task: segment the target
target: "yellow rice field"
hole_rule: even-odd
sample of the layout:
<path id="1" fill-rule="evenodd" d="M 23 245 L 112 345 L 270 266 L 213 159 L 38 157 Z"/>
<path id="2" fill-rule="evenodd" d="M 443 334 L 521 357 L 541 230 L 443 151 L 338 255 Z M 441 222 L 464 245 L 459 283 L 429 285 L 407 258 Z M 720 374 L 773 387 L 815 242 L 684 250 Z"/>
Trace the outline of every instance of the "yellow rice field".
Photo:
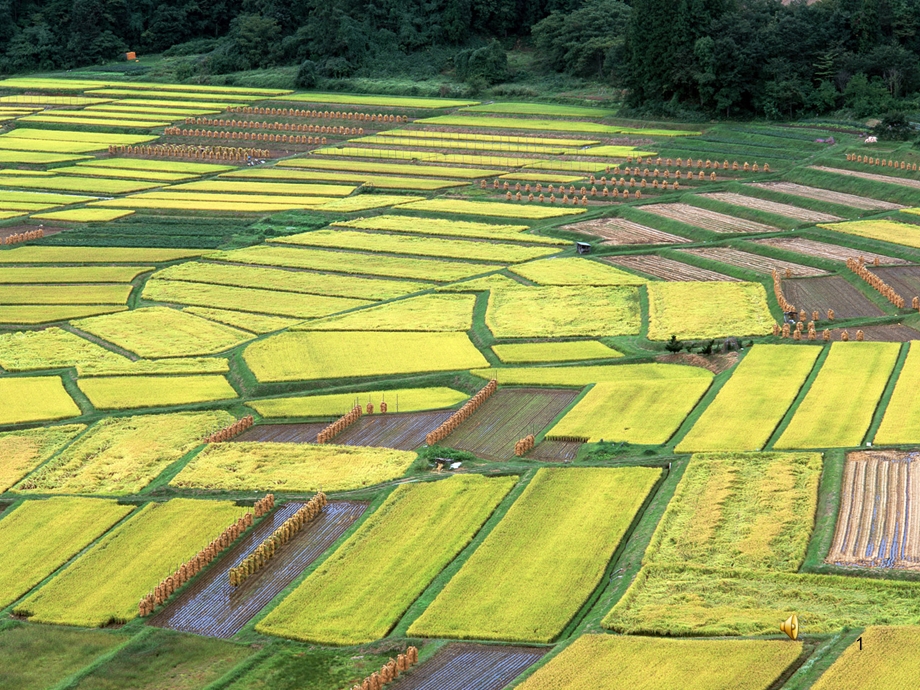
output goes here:
<path id="1" fill-rule="evenodd" d="M 348 446 L 276 443 L 258 443 L 236 442 L 231 444 L 211 444 L 200 453 L 170 482 L 171 486 L 185 489 L 227 491 L 290 492 L 342 491 L 357 489 L 381 483 L 402 476 L 416 458 L 415 453 L 384 448 L 369 448 Z"/>

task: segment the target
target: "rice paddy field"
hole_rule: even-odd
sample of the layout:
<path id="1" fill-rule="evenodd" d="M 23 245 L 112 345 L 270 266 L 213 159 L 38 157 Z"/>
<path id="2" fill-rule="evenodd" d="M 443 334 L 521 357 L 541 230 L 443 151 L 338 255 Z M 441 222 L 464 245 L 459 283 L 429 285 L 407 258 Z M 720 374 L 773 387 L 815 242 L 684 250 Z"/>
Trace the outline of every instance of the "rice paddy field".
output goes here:
<path id="1" fill-rule="evenodd" d="M 591 468 L 572 470 L 541 468 L 500 523 L 424 613 L 409 629 L 409 635 L 502 640 L 520 642 L 550 642 L 556 638 L 603 576 L 607 562 L 660 473 L 652 468 L 605 469 Z M 487 593 L 480 590 L 480 583 L 495 571 L 505 574 Z M 563 509 L 562 496 L 578 510 Z M 507 601 L 517 601 L 515 608 L 502 605 Z"/>
<path id="2" fill-rule="evenodd" d="M 267 487 L 273 491 L 290 492 L 343 491 L 371 486 L 394 479 L 402 475 L 415 460 L 414 453 L 382 448 L 359 448 L 343 446 L 276 443 L 238 443 L 212 444 L 198 455 L 170 483 L 179 488 L 215 491 L 242 491 L 261 490 Z"/>
<path id="3" fill-rule="evenodd" d="M 679 640 L 601 635 L 583 635 L 520 686 L 524 690 L 588 690 L 611 683 L 640 690 L 680 687 L 695 690 L 766 690 L 801 653 L 803 644 L 763 640 Z"/>
<path id="4" fill-rule="evenodd" d="M 920 183 L 910 142 L 866 143 L 864 122 L 661 122 L 623 117 L 618 94 L 569 92 L 552 103 L 454 97 L 382 95 L 139 81 L 128 63 L 111 73 L 104 67 L 0 80 L 0 556 L 0 686 L 12 688 L 334 690 L 375 687 L 371 675 L 416 646 L 420 663 L 391 684 L 396 689 L 481 690 L 609 687 L 780 690 L 913 686 L 920 593 L 916 463 L 920 456 L 918 280 Z M 290 520 L 321 491 L 329 503 L 301 525 Z M 253 510 L 255 524 L 235 541 L 222 532 Z M 180 568 L 216 540 L 203 572 Z M 856 151 L 890 163 L 867 173 L 852 158 Z M 799 641 L 786 640 L 778 626 L 796 612 Z M 872 274 L 866 281 L 846 264 L 861 260 Z"/>
<path id="5" fill-rule="evenodd" d="M 890 377 L 899 353 L 899 345 L 892 343 L 858 343 L 836 343 L 830 347 L 830 351 L 807 394 L 798 407 L 788 426 L 775 444 L 777 448 L 819 448 L 833 446 L 858 446 L 867 431 L 881 395 Z M 828 400 L 838 400 L 836 405 L 827 405 Z"/>
<path id="6" fill-rule="evenodd" d="M 342 645 L 373 641 L 385 635 L 411 603 L 437 574 L 469 541 L 515 482 L 515 477 L 492 478 L 472 476 L 451 478 L 445 481 L 398 487 L 374 516 L 370 519 L 319 568 L 315 571 L 257 626 L 261 631 L 313 642 L 323 642 Z M 374 562 L 374 568 L 361 568 L 360 563 Z"/>
<path id="7" fill-rule="evenodd" d="M 239 517 L 242 511 L 231 502 L 174 499 L 165 503 L 149 503 L 98 542 L 38 592 L 17 605 L 18 615 L 40 622 L 98 627 L 111 623 L 127 622 L 137 615 L 137 603 L 176 563 L 186 561 Z"/>

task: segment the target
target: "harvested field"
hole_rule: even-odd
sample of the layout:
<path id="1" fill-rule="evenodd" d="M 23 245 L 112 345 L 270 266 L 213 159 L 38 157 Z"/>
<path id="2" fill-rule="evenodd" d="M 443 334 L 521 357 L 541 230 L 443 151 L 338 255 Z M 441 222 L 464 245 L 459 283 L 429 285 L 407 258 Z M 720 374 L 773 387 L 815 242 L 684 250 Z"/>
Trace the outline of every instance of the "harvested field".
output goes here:
<path id="1" fill-rule="evenodd" d="M 499 461 L 512 457 L 515 443 L 528 434 L 538 434 L 577 397 L 579 391 L 559 389 L 516 388 L 499 390 L 488 399 L 471 418 L 462 424 L 441 443 L 446 446 L 471 452 L 485 459 Z"/>
<path id="2" fill-rule="evenodd" d="M 559 462 L 568 463 L 575 459 L 579 449 L 583 444 L 579 441 L 543 440 L 526 456 L 530 459 L 546 462 Z"/>
<path id="3" fill-rule="evenodd" d="M 735 266 L 759 273 L 770 274 L 773 268 L 783 275 L 791 274 L 790 277 L 805 277 L 823 275 L 827 275 L 827 272 L 820 269 L 747 252 L 727 247 L 715 247 L 711 248 L 689 249 L 682 251 L 702 258 Z"/>
<path id="4" fill-rule="evenodd" d="M 293 424 L 272 424 L 258 425 L 250 429 L 233 439 L 233 442 L 272 442 L 295 443 L 314 443 L 318 434 L 329 424 L 325 422 L 319 423 Z"/>
<path id="5" fill-rule="evenodd" d="M 657 215 L 717 233 L 748 233 L 779 232 L 780 228 L 757 222 L 744 219 L 683 203 L 664 203 L 640 206 L 639 210 Z"/>
<path id="6" fill-rule="evenodd" d="M 899 294 L 905 298 L 909 304 L 914 296 L 920 295 L 920 266 L 916 265 L 909 265 L 907 266 L 877 267 L 869 267 L 871 271 L 877 275 L 894 289 Z"/>
<path id="7" fill-rule="evenodd" d="M 740 279 L 659 256 L 652 254 L 647 255 L 635 255 L 604 258 L 604 260 L 617 266 L 630 270 L 638 271 L 647 275 L 667 281 L 729 281 L 740 282 Z"/>
<path id="8" fill-rule="evenodd" d="M 891 324 L 893 325 L 867 326 L 857 327 L 864 332 L 864 340 L 870 342 L 908 342 L 914 340 L 920 340 L 920 332 L 911 327 L 900 324 Z M 836 342 L 842 340 L 842 334 L 844 329 L 833 329 L 831 332 L 831 341 Z M 855 332 L 856 328 L 847 329 L 850 340 L 855 339 Z"/>
<path id="9" fill-rule="evenodd" d="M 431 659 L 397 680 L 392 686 L 392 690 L 501 690 L 522 672 L 541 658 L 546 653 L 545 649 L 523 647 L 479 645 L 452 643 L 443 648 Z"/>
<path id="10" fill-rule="evenodd" d="M 426 435 L 452 416 L 454 410 L 378 415 L 366 415 L 335 438 L 335 443 L 341 445 L 383 447 L 404 450 L 412 450 L 425 444 Z"/>
<path id="11" fill-rule="evenodd" d="M 884 315 L 882 309 L 872 302 L 855 287 L 843 278 L 838 276 L 825 276 L 821 277 L 783 280 L 782 285 L 783 292 L 787 300 L 798 309 L 803 309 L 807 312 L 820 311 L 822 319 L 826 317 L 828 309 L 833 309 L 836 319 L 844 319 L 862 317 L 875 317 Z"/>
<path id="12" fill-rule="evenodd" d="M 194 584 L 149 621 L 152 625 L 214 637 L 229 638 L 235 634 L 280 592 L 284 589 L 341 536 L 363 513 L 367 507 L 366 503 L 335 501 L 329 503 L 319 517 L 309 523 L 278 551 L 268 566 L 236 588 L 229 584 L 229 570 L 238 565 L 249 555 L 288 518 L 305 503 L 288 503 L 280 507 L 248 534 L 216 565 L 198 578 Z"/>
<path id="13" fill-rule="evenodd" d="M 844 262 L 849 258 L 861 256 L 869 263 L 873 263 L 877 259 L 883 265 L 908 264 L 908 261 L 875 253 L 862 251 L 843 246 L 825 243 L 798 237 L 790 238 L 776 237 L 752 241 L 786 251 L 794 252 L 817 258 L 826 259 Z"/>
<path id="14" fill-rule="evenodd" d="M 563 226 L 557 229 L 603 238 L 601 244 L 610 245 L 648 245 L 689 243 L 691 240 L 639 224 L 632 221 L 620 218 L 601 218 Z"/>
<path id="15" fill-rule="evenodd" d="M 916 180 L 885 175 L 845 169 L 823 166 L 810 166 L 810 169 L 831 173 L 849 176 L 879 182 L 914 188 L 920 188 L 920 180 Z"/>
<path id="16" fill-rule="evenodd" d="M 738 363 L 739 356 L 737 352 L 731 352 L 704 356 L 700 354 L 683 352 L 656 356 L 655 361 L 668 364 L 678 364 L 703 368 L 715 374 L 718 374 L 729 369 Z"/>
<path id="17" fill-rule="evenodd" d="M 835 565 L 850 566 L 895 568 L 920 570 L 920 521 L 911 509 L 920 499 L 920 454 L 894 451 L 859 451 L 848 454 L 844 470 L 840 510 L 834 540 L 826 561 Z"/>
<path id="18" fill-rule="evenodd" d="M 805 222 L 828 222 L 842 219 L 834 215 L 815 211 L 787 204 L 780 203 L 730 192 L 718 192 L 699 195 L 702 197 L 758 211 L 770 213 Z"/>
<path id="19" fill-rule="evenodd" d="M 779 182 L 772 182 L 752 183 L 750 186 L 795 196 L 844 205 L 863 210 L 898 210 L 904 206 L 892 203 L 855 195 L 801 185 L 794 183 L 781 181 Z"/>

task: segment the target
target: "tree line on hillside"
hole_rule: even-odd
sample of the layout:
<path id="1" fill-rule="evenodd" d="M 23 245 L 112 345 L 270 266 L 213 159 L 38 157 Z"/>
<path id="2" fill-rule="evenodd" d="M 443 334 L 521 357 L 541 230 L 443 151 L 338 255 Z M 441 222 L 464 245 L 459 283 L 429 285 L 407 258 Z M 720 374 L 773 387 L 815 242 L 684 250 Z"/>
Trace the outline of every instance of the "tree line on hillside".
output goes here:
<path id="1" fill-rule="evenodd" d="M 624 88 L 629 106 L 656 114 L 738 117 L 754 116 L 778 119 L 847 109 L 859 118 L 896 109 L 920 109 L 920 3 L 916 0 L 821 0 L 810 5 L 801 0 L 785 5 L 776 0 L 165 0 L 0 0 L 0 72 L 11 73 L 76 67 L 110 60 L 123 50 L 190 56 L 176 68 L 179 78 L 192 79 L 281 65 L 299 65 L 298 86 L 308 88 L 346 77 L 406 75 L 429 77 L 445 72 L 479 90 L 498 83 L 553 73 Z M 530 51 L 533 59 L 529 74 L 509 68 L 507 49 Z"/>

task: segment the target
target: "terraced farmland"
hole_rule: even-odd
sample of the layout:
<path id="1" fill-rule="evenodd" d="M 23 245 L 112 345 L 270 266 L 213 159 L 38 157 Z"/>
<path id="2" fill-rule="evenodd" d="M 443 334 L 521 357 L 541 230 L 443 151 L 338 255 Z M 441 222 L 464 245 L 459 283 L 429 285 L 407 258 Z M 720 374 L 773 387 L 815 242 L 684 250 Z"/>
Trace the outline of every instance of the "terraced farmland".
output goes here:
<path id="1" fill-rule="evenodd" d="M 870 300 L 845 279 L 839 276 L 822 276 L 822 277 L 782 280 L 782 289 L 787 300 L 797 308 L 805 310 L 809 314 L 814 311 L 818 311 L 822 319 L 826 318 L 829 310 L 833 310 L 835 318 L 840 319 L 883 315 L 883 310 Z"/>
<path id="2" fill-rule="evenodd" d="M 357 520 L 367 508 L 366 504 L 354 502 L 330 502 L 319 516 L 282 548 L 269 567 L 249 578 L 239 587 L 231 586 L 228 576 L 229 570 L 237 566 L 304 504 L 293 502 L 280 507 L 248 534 L 223 557 L 219 563 L 150 620 L 152 625 L 219 638 L 230 638 L 235 634 L 278 594 L 289 585 Z"/>
<path id="3" fill-rule="evenodd" d="M 786 182 L 770 182 L 768 183 L 752 183 L 750 186 L 815 200 L 839 204 L 863 210 L 897 210 L 904 207 L 897 204 L 855 195 Z"/>
<path id="4" fill-rule="evenodd" d="M 641 211 L 650 213 L 717 233 L 754 233 L 777 232 L 779 228 L 761 223 L 740 218 L 683 203 L 672 203 L 668 204 L 653 204 L 641 206 Z"/>
<path id="5" fill-rule="evenodd" d="M 396 690 L 473 690 L 500 690 L 526 669 L 544 656 L 545 652 L 539 648 L 452 643 L 446 646 L 422 666 L 408 675 L 401 677 L 392 687 Z"/>
<path id="6" fill-rule="evenodd" d="M 722 281 L 737 282 L 741 280 L 728 275 L 652 254 L 646 255 L 629 255 L 604 259 L 617 266 L 663 280 L 674 281 Z"/>
<path id="7" fill-rule="evenodd" d="M 757 211 L 762 211 L 804 222 L 814 223 L 821 222 L 832 222 L 841 218 L 831 214 L 814 211 L 789 204 L 785 204 L 739 194 L 727 192 L 700 195 L 703 197 L 729 204 L 739 206 Z"/>
<path id="8" fill-rule="evenodd" d="M 661 245 L 685 243 L 690 242 L 688 239 L 652 228 L 621 218 L 604 218 L 561 226 L 560 229 L 601 238 L 603 244 L 618 246 L 625 245 Z M 649 210 L 647 205 L 643 210 Z"/>
<path id="9" fill-rule="evenodd" d="M 420 77 L 413 97 L 379 95 L 365 64 L 318 62 L 323 86 L 361 85 L 361 95 L 254 88 L 243 84 L 294 79 L 294 67 L 211 76 L 237 86 L 163 82 L 172 71 L 216 69 L 271 18 L 249 17 L 199 56 L 148 56 L 163 19 L 147 26 L 138 62 L 0 79 L 0 524 L 0 607 L 0 688 L 101 690 L 380 690 L 494 690 L 558 688 L 781 690 L 911 686 L 914 626 L 920 619 L 914 463 L 920 456 L 920 349 L 920 319 L 911 303 L 920 293 L 920 197 L 912 142 L 872 141 L 845 108 L 827 119 L 653 123 L 620 109 L 630 96 L 615 85 L 595 93 L 588 78 L 561 75 L 542 103 L 510 102 L 502 82 L 481 91 L 486 102 L 448 96 L 473 90 L 482 56 L 498 57 L 498 42 L 460 51 L 437 82 Z M 535 56 L 593 14 L 589 3 L 550 14 L 534 31 Z M 518 99 L 531 84 L 516 47 L 506 44 Z M 778 624 L 797 612 L 801 641 L 780 641 Z M 265 49 L 307 39 L 284 23 Z M 844 262 L 860 257 L 884 285 L 863 281 Z M 676 61 L 688 73 L 699 67 L 701 43 Z M 606 50 L 582 30 L 581 52 Z M 674 61 L 652 51 L 649 60 L 674 72 Z M 341 37 L 336 21 L 320 22 L 330 40 Z M 626 15 L 605 13 L 614 31 Z"/>
<path id="10" fill-rule="evenodd" d="M 865 251 L 839 245 L 835 245 L 797 237 L 792 238 L 777 237 L 773 238 L 752 240 L 757 243 L 821 259 L 828 259 L 843 262 L 850 258 L 861 256 L 869 263 L 874 263 L 877 259 L 881 265 L 892 265 L 910 263 L 903 259 Z"/>
<path id="11" fill-rule="evenodd" d="M 505 460 L 513 455 L 515 443 L 528 434 L 538 434 L 577 397 L 578 392 L 573 390 L 529 388 L 501 389 L 488 399 L 470 419 L 465 422 L 444 441 L 446 445 L 464 450 L 493 461 Z"/>
<path id="12" fill-rule="evenodd" d="M 682 250 L 688 254 L 710 260 L 723 263 L 762 274 L 770 274 L 774 270 L 787 277 L 803 277 L 824 275 L 828 273 L 821 269 L 777 259 L 770 257 L 729 248 L 701 248 Z"/>
<path id="13" fill-rule="evenodd" d="M 915 453 L 890 451 L 860 451 L 847 454 L 841 491 L 841 504 L 833 543 L 826 559 L 828 563 L 845 566 L 910 569 L 920 569 L 920 525 L 910 508 L 918 499 L 914 464 L 916 460 Z"/>

